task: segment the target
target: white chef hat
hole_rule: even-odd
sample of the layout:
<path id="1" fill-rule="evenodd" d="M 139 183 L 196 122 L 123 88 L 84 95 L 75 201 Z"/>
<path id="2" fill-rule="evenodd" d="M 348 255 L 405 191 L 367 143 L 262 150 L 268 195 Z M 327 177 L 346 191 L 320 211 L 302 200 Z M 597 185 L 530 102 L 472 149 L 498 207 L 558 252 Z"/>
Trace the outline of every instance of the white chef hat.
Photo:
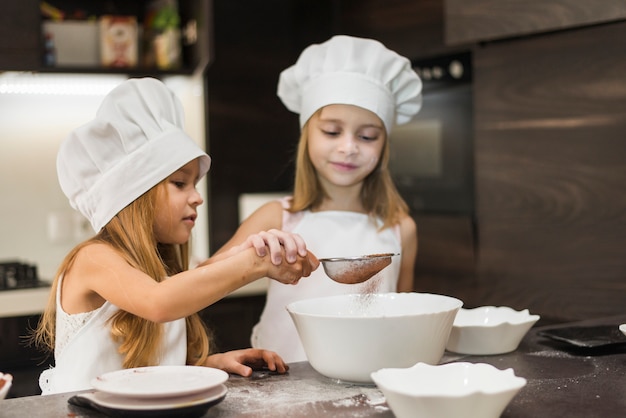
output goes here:
<path id="1" fill-rule="evenodd" d="M 280 75 L 277 94 L 289 110 L 300 115 L 300 126 L 303 127 L 307 120 L 321 107 L 332 104 L 344 104 L 355 105 L 371 111 L 381 118 L 389 134 L 395 124 L 407 123 L 421 109 L 421 98 L 422 82 L 413 69 L 409 60 L 390 50 L 376 40 L 339 35 L 321 44 L 314 44 L 303 50 L 295 65 L 283 71 Z"/>
<path id="2" fill-rule="evenodd" d="M 200 157 L 200 178 L 208 172 L 210 165 L 210 157 L 183 131 L 184 117 L 182 105 L 177 97 L 160 81 L 152 78 L 129 79 L 110 92 L 104 99 L 96 114 L 95 119 L 71 132 L 61 145 L 57 158 L 57 172 L 61 188 L 70 201 L 71 206 L 81 212 L 90 222 L 97 233 L 122 209 L 184 165 Z"/>

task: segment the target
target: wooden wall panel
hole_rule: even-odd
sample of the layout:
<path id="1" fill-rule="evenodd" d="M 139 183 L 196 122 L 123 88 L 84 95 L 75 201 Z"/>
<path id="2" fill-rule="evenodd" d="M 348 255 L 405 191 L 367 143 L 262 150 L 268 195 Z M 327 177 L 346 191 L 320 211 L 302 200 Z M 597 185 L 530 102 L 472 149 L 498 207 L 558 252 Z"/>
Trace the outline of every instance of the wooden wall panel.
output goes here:
<path id="1" fill-rule="evenodd" d="M 415 268 L 414 290 L 420 292 L 443 294 L 459 298 L 463 301 L 465 307 L 475 307 L 481 305 L 481 294 L 477 286 L 476 263 L 477 249 L 475 245 L 476 241 L 476 226 L 472 215 L 461 215 L 426 213 L 421 213 L 413 215 L 418 227 L 418 252 Z"/>
<path id="2" fill-rule="evenodd" d="M 484 303 L 508 305 L 532 310 L 555 318 L 572 319 L 623 312 L 626 301 L 626 123 L 626 57 L 616 39 L 626 39 L 626 22 L 489 45 L 477 49 L 475 55 L 476 174 L 479 257 L 479 283 Z"/>
<path id="3" fill-rule="evenodd" d="M 598 1 L 580 0 L 444 0 L 445 6 L 445 39 L 447 44 L 452 45 L 460 43 L 475 42 L 511 37 L 607 22 L 626 18 L 626 3 L 622 0 L 602 0 Z"/>

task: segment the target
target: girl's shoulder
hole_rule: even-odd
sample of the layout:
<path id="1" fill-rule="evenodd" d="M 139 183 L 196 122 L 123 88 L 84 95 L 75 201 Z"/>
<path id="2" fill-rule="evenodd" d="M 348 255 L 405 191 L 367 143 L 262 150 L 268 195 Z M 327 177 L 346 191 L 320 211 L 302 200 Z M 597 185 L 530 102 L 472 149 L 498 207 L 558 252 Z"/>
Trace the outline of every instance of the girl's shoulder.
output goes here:
<path id="1" fill-rule="evenodd" d="M 416 228 L 416 223 L 413 217 L 406 213 L 404 213 L 399 216 L 398 225 L 403 229 L 410 229 L 415 230 Z"/>
<path id="2" fill-rule="evenodd" d="M 287 196 L 279 200 L 282 208 L 282 230 L 290 232 L 293 231 L 303 218 L 306 212 L 302 211 L 294 212 L 290 211 L 293 199 L 293 196 Z"/>
<path id="3" fill-rule="evenodd" d="M 120 252 L 107 243 L 96 241 L 90 241 L 82 245 L 75 254 L 74 263 L 72 264 L 92 265 L 96 266 L 109 265 L 113 262 L 126 262 L 124 258 Z"/>
<path id="4" fill-rule="evenodd" d="M 277 200 L 280 204 L 283 210 L 289 210 L 291 207 L 293 199 L 293 196 L 285 196 Z"/>
<path id="5" fill-rule="evenodd" d="M 117 254 L 117 251 L 113 249 L 111 245 L 105 242 L 99 241 L 92 241 L 94 240 L 83 243 L 81 247 L 78 251 L 79 254 L 96 254 L 107 253 L 111 252 Z"/>

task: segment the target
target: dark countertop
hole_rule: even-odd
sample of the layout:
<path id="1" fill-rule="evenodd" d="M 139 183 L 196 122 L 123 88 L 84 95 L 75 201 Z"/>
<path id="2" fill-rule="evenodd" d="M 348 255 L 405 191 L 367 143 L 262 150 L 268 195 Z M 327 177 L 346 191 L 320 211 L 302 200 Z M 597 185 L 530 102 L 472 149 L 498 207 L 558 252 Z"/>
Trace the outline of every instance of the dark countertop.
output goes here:
<path id="1" fill-rule="evenodd" d="M 621 316 L 531 329 L 515 352 L 503 355 L 485 356 L 468 356 L 464 361 L 489 363 L 500 369 L 513 368 L 516 375 L 527 378 L 527 385 L 521 389 L 502 414 L 502 418 L 534 417 L 565 417 L 572 418 L 605 417 L 626 417 L 626 339 L 617 331 L 619 339 L 625 342 L 609 346 L 600 346 L 596 348 L 582 348 L 540 336 L 539 332 L 554 329 L 562 329 L 573 326 L 586 326 L 609 325 L 616 330 L 619 324 L 626 323 L 626 315 Z"/>
<path id="2" fill-rule="evenodd" d="M 539 331 L 567 326 L 566 325 L 532 328 L 516 351 L 504 355 L 482 356 L 463 356 L 446 353 L 442 362 L 457 361 L 484 362 L 502 369 L 513 368 L 516 375 L 525 377 L 528 381 L 504 411 L 502 418 L 527 417 L 626 417 L 626 344 L 591 349 L 579 348 L 538 335 Z M 287 375 L 256 371 L 251 378 L 232 376 L 226 384 L 229 390 L 225 400 L 210 409 L 203 417 L 212 418 L 286 416 L 333 417 L 394 417 L 377 387 L 346 384 L 324 377 L 312 369 L 307 362 L 291 364 Z M 47 396 L 33 396 L 0 401 L 0 417 L 103 417 L 99 412 L 67 404 L 73 393 Z M 626 322 L 625 316 L 582 322 L 567 325 L 616 325 Z"/>

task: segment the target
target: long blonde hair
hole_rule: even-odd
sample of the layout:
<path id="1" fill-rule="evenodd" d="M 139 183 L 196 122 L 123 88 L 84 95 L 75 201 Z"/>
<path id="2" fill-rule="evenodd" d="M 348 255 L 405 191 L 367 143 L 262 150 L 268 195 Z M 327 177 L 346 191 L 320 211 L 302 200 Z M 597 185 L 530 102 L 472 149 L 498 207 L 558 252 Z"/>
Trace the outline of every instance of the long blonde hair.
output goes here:
<path id="1" fill-rule="evenodd" d="M 381 229 L 393 226 L 398 223 L 403 216 L 409 213 L 408 206 L 399 193 L 391 177 L 388 167 L 390 155 L 389 141 L 385 131 L 384 144 L 381 157 L 375 168 L 364 180 L 360 196 L 362 205 L 369 215 L 380 218 L 383 222 Z M 316 170 L 310 158 L 308 147 L 309 138 L 308 131 L 309 121 L 319 116 L 323 108 L 319 108 L 302 128 L 296 156 L 296 170 L 293 197 L 289 211 L 294 212 L 314 208 L 320 205 L 326 194 L 318 178 Z"/>
<path id="2" fill-rule="evenodd" d="M 156 244 L 154 228 L 156 199 L 160 193 L 168 193 L 163 181 L 135 200 L 121 211 L 94 237 L 78 245 L 66 256 L 55 275 L 47 306 L 37 327 L 31 336 L 31 342 L 48 351 L 53 352 L 55 343 L 56 313 L 56 294 L 60 277 L 71 267 L 79 251 L 86 246 L 95 243 L 104 243 L 117 250 L 130 265 L 152 277 L 155 281 L 160 282 L 168 276 L 187 270 L 189 266 L 189 242 L 181 245 L 175 244 Z M 155 323 L 125 311 L 120 310 L 111 317 L 111 338 L 119 344 L 119 352 L 124 356 L 123 367 L 127 368 L 156 365 L 163 336 L 163 324 Z M 187 341 L 187 364 L 201 365 L 209 354 L 209 334 L 199 315 L 196 313 L 186 317 Z"/>

